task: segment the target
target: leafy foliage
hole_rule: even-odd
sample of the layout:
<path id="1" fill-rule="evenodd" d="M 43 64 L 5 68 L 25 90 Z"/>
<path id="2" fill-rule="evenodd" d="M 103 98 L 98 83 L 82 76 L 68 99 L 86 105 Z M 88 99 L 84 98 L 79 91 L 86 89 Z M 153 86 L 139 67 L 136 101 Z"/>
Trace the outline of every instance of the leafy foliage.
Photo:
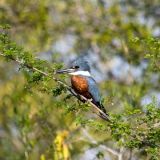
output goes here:
<path id="1" fill-rule="evenodd" d="M 154 101 L 142 107 L 141 100 L 150 90 L 159 91 L 159 79 L 154 83 L 152 83 L 152 75 L 156 73 L 159 77 L 160 63 L 159 64 L 160 53 L 160 40 L 152 35 L 152 30 L 146 25 L 140 24 L 136 17 L 140 12 L 135 10 L 130 6 L 132 2 L 126 1 L 127 9 L 123 13 L 120 2 L 114 1 L 106 10 L 104 1 L 96 1 L 95 3 L 87 1 L 59 1 L 55 0 L 54 2 L 46 1 L 40 2 L 36 5 L 31 1 L 23 1 L 16 5 L 14 0 L 10 1 L 10 5 L 7 0 L 3 2 L 0 15 L 0 20 L 4 20 L 0 30 L 0 76 L 0 137 L 2 137 L 0 154 L 0 158 L 5 159 L 39 159 L 43 160 L 48 159 L 77 159 L 80 153 L 84 151 L 86 147 L 91 148 L 95 145 L 99 145 L 110 146 L 110 141 L 115 148 L 125 148 L 125 155 L 130 149 L 134 154 L 134 156 L 143 159 L 159 159 L 160 147 L 160 110 L 158 102 Z M 72 49 L 78 53 L 83 49 L 88 49 L 97 52 L 103 63 L 114 55 L 122 56 L 130 65 L 138 66 L 144 59 L 147 63 L 147 67 L 143 71 L 143 75 L 140 82 L 134 80 L 130 82 L 124 81 L 119 82 L 112 78 L 106 80 L 101 83 L 101 87 L 105 96 L 107 91 L 107 98 L 104 99 L 104 103 L 109 111 L 111 122 L 106 122 L 91 114 L 91 106 L 80 102 L 68 92 L 66 86 L 57 82 L 56 78 L 55 71 L 64 65 L 57 63 L 57 59 L 53 57 L 52 63 L 38 58 L 38 53 L 31 54 L 36 51 L 47 50 L 51 40 L 54 44 L 65 34 L 70 34 L 76 37 L 76 42 Z M 100 150 L 96 155 L 100 159 L 106 155 Z M 63 83 L 66 81 L 67 76 L 59 76 Z M 143 2 L 147 5 L 140 5 L 141 9 L 147 7 L 148 3 Z M 145 13 L 149 17 L 153 17 L 149 13 Z M 84 130 L 89 134 L 80 133 Z M 89 138 L 90 134 L 95 138 Z M 11 29 L 7 24 L 11 24 Z M 53 18 L 51 12 L 55 15 Z M 158 21 L 156 21 L 155 26 L 157 25 Z"/>

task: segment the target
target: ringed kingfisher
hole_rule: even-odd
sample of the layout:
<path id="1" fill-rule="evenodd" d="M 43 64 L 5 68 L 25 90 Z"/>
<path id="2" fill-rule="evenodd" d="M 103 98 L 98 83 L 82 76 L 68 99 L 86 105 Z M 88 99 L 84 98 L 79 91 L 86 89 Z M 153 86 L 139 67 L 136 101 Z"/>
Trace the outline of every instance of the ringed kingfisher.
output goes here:
<path id="1" fill-rule="evenodd" d="M 101 102 L 101 99 L 98 87 L 97 86 L 96 82 L 91 75 L 90 70 L 90 66 L 87 60 L 84 56 L 81 56 L 75 60 L 71 63 L 70 68 L 66 69 L 59 70 L 56 72 L 60 74 L 62 73 L 66 73 L 70 75 L 71 75 L 71 83 L 72 87 L 76 93 L 77 93 L 84 96 L 85 98 L 90 99 L 91 99 L 92 103 L 94 104 L 108 116 L 108 115 L 104 107 Z M 103 114 L 100 113 L 100 117 L 104 119 L 106 119 Z"/>

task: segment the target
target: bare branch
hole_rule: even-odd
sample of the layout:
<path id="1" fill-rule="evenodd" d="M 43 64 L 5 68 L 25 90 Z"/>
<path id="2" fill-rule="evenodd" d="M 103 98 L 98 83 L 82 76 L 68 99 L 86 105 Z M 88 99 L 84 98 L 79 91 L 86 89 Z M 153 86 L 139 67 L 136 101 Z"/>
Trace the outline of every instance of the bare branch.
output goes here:
<path id="1" fill-rule="evenodd" d="M 108 152 L 109 152 L 114 155 L 118 157 L 118 160 L 121 160 L 122 155 L 121 151 L 119 152 L 111 148 L 101 144 L 100 143 L 99 147 L 107 151 Z M 89 141 L 89 142 L 93 144 L 98 145 L 98 143 L 99 142 L 95 141 L 96 140 L 92 137 L 91 136 L 87 131 L 87 130 L 83 128 L 82 130 L 84 135 Z"/>

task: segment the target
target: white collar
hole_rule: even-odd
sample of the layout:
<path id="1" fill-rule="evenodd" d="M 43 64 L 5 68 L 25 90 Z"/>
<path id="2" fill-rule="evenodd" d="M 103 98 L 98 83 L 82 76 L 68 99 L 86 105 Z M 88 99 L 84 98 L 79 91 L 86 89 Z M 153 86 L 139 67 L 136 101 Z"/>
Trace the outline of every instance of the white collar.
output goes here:
<path id="1" fill-rule="evenodd" d="M 73 75 L 80 75 L 84 76 L 91 77 L 91 76 L 90 72 L 86 71 L 76 71 L 68 74 Z"/>

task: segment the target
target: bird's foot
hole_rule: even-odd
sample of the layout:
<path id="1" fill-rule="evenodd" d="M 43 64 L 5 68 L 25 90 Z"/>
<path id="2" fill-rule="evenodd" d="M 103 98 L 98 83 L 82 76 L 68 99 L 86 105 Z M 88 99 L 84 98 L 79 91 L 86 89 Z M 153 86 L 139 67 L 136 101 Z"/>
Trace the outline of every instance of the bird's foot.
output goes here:
<path id="1" fill-rule="evenodd" d="M 92 97 L 91 99 L 87 99 L 86 103 L 87 102 L 90 102 L 88 103 L 92 102 Z"/>

